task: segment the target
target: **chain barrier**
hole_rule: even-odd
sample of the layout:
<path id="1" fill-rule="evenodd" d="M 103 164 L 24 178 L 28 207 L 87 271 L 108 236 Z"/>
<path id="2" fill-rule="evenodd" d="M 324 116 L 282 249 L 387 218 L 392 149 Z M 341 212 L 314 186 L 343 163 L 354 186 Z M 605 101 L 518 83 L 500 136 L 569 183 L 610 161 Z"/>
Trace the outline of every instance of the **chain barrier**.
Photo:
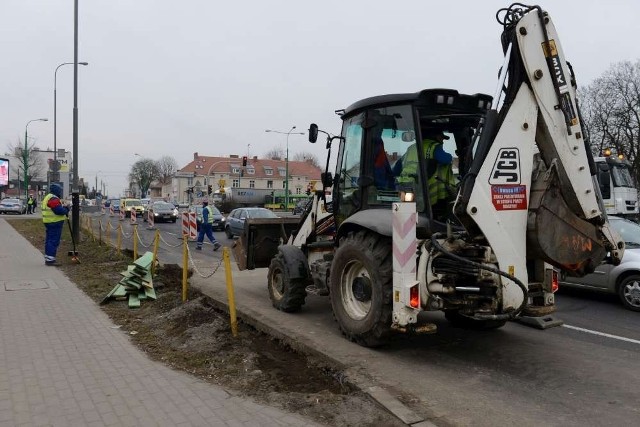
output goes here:
<path id="1" fill-rule="evenodd" d="M 208 278 L 213 276 L 217 271 L 222 264 L 223 262 L 222 256 L 219 260 L 217 265 L 212 268 L 214 269 L 210 272 L 212 273 L 205 274 L 200 271 L 196 265 L 191 255 L 191 252 L 187 246 L 187 251 L 189 263 L 193 268 L 196 273 L 197 274 L 202 278 Z"/>
<path id="2" fill-rule="evenodd" d="M 139 242 L 144 248 L 148 248 L 153 244 L 153 240 L 151 243 L 147 244 L 144 243 L 141 238 L 140 233 L 136 232 L 136 235 Z"/>
<path id="3" fill-rule="evenodd" d="M 120 231 L 123 237 L 127 239 L 133 236 L 133 231 L 129 234 L 125 233 L 123 228 L 121 227 L 120 226 Z"/>
<path id="4" fill-rule="evenodd" d="M 124 229 L 121 225 L 117 226 L 112 225 L 109 220 L 107 220 L 108 226 L 102 224 L 102 219 L 99 219 L 99 229 L 104 232 L 111 231 L 109 232 L 115 231 L 116 235 L 119 234 L 126 239 L 134 237 L 134 234 L 140 244 L 145 248 L 150 248 L 154 243 L 155 238 L 148 244 L 144 242 L 140 234 L 135 228 L 129 233 L 125 233 Z M 192 256 L 191 251 L 187 245 L 187 250 L 188 262 L 198 276 L 205 279 L 213 276 L 218 270 L 223 263 L 223 257 L 216 261 L 211 271 L 207 273 L 201 270 L 202 267 L 198 268 Z M 159 240 L 167 246 L 171 248 L 176 248 L 182 246 L 183 242 L 181 241 L 176 244 L 171 244 L 164 238 L 163 233 L 158 233 Z M 85 217 L 84 225 L 89 233 L 94 235 L 90 217 Z M 166 234 L 179 237 L 178 233 L 167 232 Z M 202 242 L 206 245 L 211 245 L 207 242 Z M 109 240 L 112 236 L 108 236 Z"/>
<path id="5" fill-rule="evenodd" d="M 167 242 L 162 235 L 162 233 L 160 233 L 160 239 L 163 243 L 172 248 L 174 248 L 182 246 L 183 243 L 181 242 L 175 245 L 173 245 Z M 175 233 L 166 233 L 169 234 L 175 235 Z"/>

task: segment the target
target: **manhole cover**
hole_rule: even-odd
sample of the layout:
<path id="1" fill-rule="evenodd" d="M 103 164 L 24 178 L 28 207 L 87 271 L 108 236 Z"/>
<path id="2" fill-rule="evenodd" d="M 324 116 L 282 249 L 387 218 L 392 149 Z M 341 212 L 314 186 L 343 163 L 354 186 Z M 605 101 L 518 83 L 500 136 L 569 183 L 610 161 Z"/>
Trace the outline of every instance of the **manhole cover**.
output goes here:
<path id="1" fill-rule="evenodd" d="M 49 284 L 44 281 L 40 280 L 32 281 L 22 280 L 16 280 L 14 281 L 4 282 L 4 287 L 6 291 L 32 290 L 48 289 L 50 288 Z"/>

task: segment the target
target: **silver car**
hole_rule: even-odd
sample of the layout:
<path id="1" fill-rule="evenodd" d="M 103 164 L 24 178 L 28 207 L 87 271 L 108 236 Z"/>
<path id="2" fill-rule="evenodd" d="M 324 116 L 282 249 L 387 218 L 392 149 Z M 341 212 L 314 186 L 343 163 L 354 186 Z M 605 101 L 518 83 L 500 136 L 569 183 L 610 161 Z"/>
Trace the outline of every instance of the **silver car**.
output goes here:
<path id="1" fill-rule="evenodd" d="M 622 261 L 617 267 L 610 264 L 602 264 L 592 273 L 581 278 L 569 277 L 563 277 L 561 281 L 561 287 L 565 287 L 594 290 L 618 295 L 626 309 L 640 312 L 640 224 L 618 217 L 609 216 L 609 221 L 613 229 L 617 231 L 625 242 L 626 247 Z"/>
<path id="2" fill-rule="evenodd" d="M 4 198 L 0 203 L 0 214 L 6 214 L 10 213 L 21 214 L 26 214 L 27 210 L 27 206 L 21 199 L 15 198 Z"/>

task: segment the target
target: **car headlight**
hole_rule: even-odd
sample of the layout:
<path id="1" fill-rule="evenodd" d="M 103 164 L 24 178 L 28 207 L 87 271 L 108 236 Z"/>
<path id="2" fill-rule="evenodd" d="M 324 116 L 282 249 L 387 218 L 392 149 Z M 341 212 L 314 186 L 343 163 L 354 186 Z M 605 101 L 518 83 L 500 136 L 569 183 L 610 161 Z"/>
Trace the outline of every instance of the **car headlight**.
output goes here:
<path id="1" fill-rule="evenodd" d="M 154 216 L 159 216 L 159 214 L 158 213 L 154 213 Z"/>
<path id="2" fill-rule="evenodd" d="M 222 217 L 220 221 L 223 222 L 225 222 L 226 218 Z"/>

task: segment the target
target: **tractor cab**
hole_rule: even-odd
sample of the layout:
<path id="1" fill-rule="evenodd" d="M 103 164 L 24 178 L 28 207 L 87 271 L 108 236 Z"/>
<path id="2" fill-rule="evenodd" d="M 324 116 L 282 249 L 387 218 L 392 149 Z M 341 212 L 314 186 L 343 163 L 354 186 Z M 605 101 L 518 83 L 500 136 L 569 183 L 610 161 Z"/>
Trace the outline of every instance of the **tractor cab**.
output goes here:
<path id="1" fill-rule="evenodd" d="M 447 221 L 453 219 L 452 208 L 455 201 L 460 179 L 468 170 L 474 150 L 474 143 L 480 134 L 485 114 L 491 106 L 492 97 L 483 94 L 463 95 L 454 90 L 442 89 L 432 89 L 410 94 L 384 95 L 365 99 L 357 102 L 340 112 L 343 123 L 333 183 L 333 208 L 337 226 L 355 216 L 362 217 L 357 221 L 362 223 L 364 211 L 383 209 L 388 212 L 393 202 L 414 201 L 419 215 L 418 233 L 429 235 L 444 228 Z M 369 219 L 376 215 L 372 212 L 368 212 Z"/>

